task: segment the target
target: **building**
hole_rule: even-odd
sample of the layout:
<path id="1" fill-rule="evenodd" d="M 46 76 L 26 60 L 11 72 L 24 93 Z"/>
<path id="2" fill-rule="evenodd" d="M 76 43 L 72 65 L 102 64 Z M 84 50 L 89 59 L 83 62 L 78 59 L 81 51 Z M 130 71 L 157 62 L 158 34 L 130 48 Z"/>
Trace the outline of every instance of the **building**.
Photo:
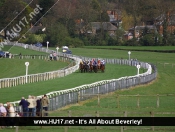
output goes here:
<path id="1" fill-rule="evenodd" d="M 173 34 L 175 31 L 175 14 L 170 14 L 169 12 L 166 16 L 166 14 L 162 14 L 155 19 L 155 25 L 158 31 L 158 33 L 162 35 L 163 33 L 163 26 L 164 22 L 167 22 L 167 29 L 168 33 L 169 33 Z"/>
<path id="2" fill-rule="evenodd" d="M 116 31 L 118 28 L 109 22 L 91 22 L 90 24 L 89 22 L 87 33 L 89 34 L 93 34 L 93 35 L 97 34 L 98 31 L 102 29 L 104 30 L 102 31 L 107 31 L 108 32 L 110 36 L 114 36 L 116 32 Z"/>
<path id="3" fill-rule="evenodd" d="M 134 36 L 134 31 L 135 33 L 135 38 L 138 38 L 139 39 L 142 35 L 145 29 L 146 30 L 147 30 L 148 35 L 149 34 L 153 33 L 157 33 L 157 29 L 155 25 L 146 25 L 142 26 L 137 26 L 134 28 L 135 27 L 130 28 L 128 32 L 124 34 L 124 38 L 127 40 L 132 39 Z"/>

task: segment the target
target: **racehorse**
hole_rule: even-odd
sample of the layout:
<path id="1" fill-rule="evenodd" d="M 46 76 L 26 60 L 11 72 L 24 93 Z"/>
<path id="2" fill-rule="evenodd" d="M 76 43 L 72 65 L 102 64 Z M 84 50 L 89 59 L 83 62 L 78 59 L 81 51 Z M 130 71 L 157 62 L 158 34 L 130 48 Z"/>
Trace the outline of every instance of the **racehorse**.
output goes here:
<path id="1" fill-rule="evenodd" d="M 90 61 L 89 70 L 91 73 L 93 70 L 93 63 L 94 62 Z"/>
<path id="2" fill-rule="evenodd" d="M 89 62 L 84 62 L 84 72 L 89 72 L 89 65 L 87 63 Z"/>
<path id="3" fill-rule="evenodd" d="M 96 74 L 98 70 L 98 66 L 97 65 L 93 65 L 93 70 Z"/>
<path id="4" fill-rule="evenodd" d="M 105 65 L 103 64 L 100 65 L 101 72 L 104 72 L 105 68 Z"/>
<path id="5" fill-rule="evenodd" d="M 84 72 L 84 66 L 82 62 L 80 62 L 79 67 L 79 71 L 80 69 L 81 73 Z"/>
<path id="6" fill-rule="evenodd" d="M 95 62 L 92 62 L 95 60 L 92 60 L 91 62 L 90 60 L 89 69 L 90 67 L 89 71 L 92 72 L 93 72 L 97 73 L 98 69 L 97 65 L 92 64 Z"/>
<path id="7" fill-rule="evenodd" d="M 88 62 L 80 62 L 79 67 L 79 68 L 82 74 L 84 72 L 89 72 L 89 67 L 87 63 Z"/>
<path id="8" fill-rule="evenodd" d="M 99 59 L 97 62 L 97 69 L 100 70 L 101 68 L 101 61 Z"/>

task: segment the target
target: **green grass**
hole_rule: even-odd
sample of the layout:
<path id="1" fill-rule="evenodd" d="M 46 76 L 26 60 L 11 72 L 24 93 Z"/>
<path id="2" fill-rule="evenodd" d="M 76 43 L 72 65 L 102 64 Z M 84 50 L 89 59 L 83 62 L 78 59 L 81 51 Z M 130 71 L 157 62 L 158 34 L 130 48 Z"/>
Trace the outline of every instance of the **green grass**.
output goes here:
<path id="1" fill-rule="evenodd" d="M 175 50 L 175 46 L 84 46 L 84 48 L 88 48 L 91 49 L 96 48 L 105 49 L 109 49 L 124 50 L 149 50 L 154 51 L 152 50 L 163 51 L 167 51 L 165 50 L 174 51 Z"/>
<path id="2" fill-rule="evenodd" d="M 65 89 L 72 88 L 85 84 L 89 84 L 97 81 L 118 78 L 123 76 L 127 76 L 134 75 L 137 73 L 137 69 L 134 67 L 117 65 L 109 64 L 107 64 L 106 67 L 105 73 L 100 73 L 102 72 L 96 73 L 81 73 L 78 71 L 72 74 L 62 78 L 52 79 L 54 80 L 45 81 L 34 83 L 22 85 L 19 85 L 15 87 L 11 88 L 6 88 L 0 89 L 1 94 L 4 95 L 8 94 L 10 96 L 0 96 L 1 103 L 2 102 L 11 101 L 15 101 L 20 99 L 22 96 L 26 97 L 30 94 L 31 95 L 36 95 L 34 96 L 45 94 L 52 91 L 64 90 Z M 17 92 L 19 93 L 17 94 L 13 94 Z"/>
<path id="3" fill-rule="evenodd" d="M 41 127 L 43 128 L 39 127 L 21 127 L 19 128 L 19 132 L 30 132 L 34 131 L 38 132 L 42 131 L 40 132 L 51 132 L 49 131 L 56 132 L 65 132 L 66 130 L 71 132 L 95 132 L 93 131 L 98 132 L 121 132 L 121 127 L 119 126 L 105 127 L 107 126 L 103 127 L 103 126 L 97 128 L 96 126 L 80 126 L 74 127 L 74 126 L 69 128 L 68 126 L 66 127 L 59 126 L 55 126 L 53 127 Z M 141 131 L 137 130 L 129 130 L 129 128 L 136 128 L 134 127 L 129 127 L 128 125 L 127 130 L 123 130 L 129 132 L 145 132 L 152 131 L 151 126 L 146 126 L 140 127 L 138 128 L 142 128 L 146 129 Z M 15 130 L 16 129 L 12 129 L 8 128 L 8 129 L 5 130 L 5 129 L 2 131 L 9 132 L 14 132 Z M 167 130 L 162 129 L 164 128 L 158 128 L 161 129 L 157 132 L 167 132 Z M 173 130 L 170 131 L 173 132 Z M 157 128 L 156 126 L 155 128 Z M 27 129 L 29 130 L 26 130 Z"/>
<path id="4" fill-rule="evenodd" d="M 21 47 L 15 46 L 3 46 L 5 47 L 1 50 L 6 51 L 8 51 L 12 53 L 13 54 L 20 54 L 21 53 L 23 55 L 45 55 L 48 53 L 35 51 L 33 50 L 25 49 Z"/>
<path id="5" fill-rule="evenodd" d="M 101 49 L 91 49 L 77 48 L 73 48 L 71 49 L 74 55 L 75 54 L 81 56 L 91 57 L 100 58 L 100 57 L 105 58 L 119 58 L 128 59 L 128 51 L 118 50 Z M 161 63 L 165 62 L 170 63 L 175 63 L 174 61 L 175 55 L 174 53 L 164 53 L 150 52 L 134 51 L 132 51 L 130 57 L 132 59 L 136 58 L 141 61 L 146 62 L 150 62 L 156 64 L 157 62 L 161 62 Z"/>
<path id="6" fill-rule="evenodd" d="M 17 59 L 19 58 L 11 59 L 7 58 L 3 58 L 1 59 L 0 60 L 0 72 L 1 70 L 0 78 L 8 78 L 13 77 L 22 76 L 26 74 L 26 69 L 25 62 L 29 62 L 28 70 L 28 74 L 31 74 L 42 73 L 57 70 L 61 69 L 62 68 L 67 66 L 68 64 L 68 62 L 54 61 L 47 61 L 39 59 Z"/>

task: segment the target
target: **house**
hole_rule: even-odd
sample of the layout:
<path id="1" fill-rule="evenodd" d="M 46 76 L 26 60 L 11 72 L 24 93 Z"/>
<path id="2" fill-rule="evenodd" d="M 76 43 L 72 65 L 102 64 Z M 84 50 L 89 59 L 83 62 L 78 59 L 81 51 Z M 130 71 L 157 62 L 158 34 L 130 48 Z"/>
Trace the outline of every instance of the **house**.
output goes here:
<path id="1" fill-rule="evenodd" d="M 97 34 L 97 33 L 100 29 L 104 29 L 103 30 L 108 32 L 110 36 L 114 36 L 116 31 L 118 28 L 109 22 L 91 22 L 90 24 L 89 22 L 87 33 L 89 34 L 93 34 L 93 35 Z"/>
<path id="2" fill-rule="evenodd" d="M 121 15 L 121 11 L 119 10 L 107 10 L 107 13 L 109 17 L 109 22 L 113 24 L 114 25 L 119 28 L 121 25 L 122 21 L 121 17 L 122 19 Z"/>
<path id="3" fill-rule="evenodd" d="M 41 31 L 45 31 L 46 27 L 42 26 L 41 22 L 38 26 L 34 26 L 31 22 L 31 25 L 29 31 L 29 32 L 34 34 L 35 33 Z"/>
<path id="4" fill-rule="evenodd" d="M 162 14 L 155 19 L 155 24 L 157 29 L 160 35 L 161 34 L 162 36 L 163 32 L 163 24 L 166 20 L 167 22 L 167 31 L 170 33 L 174 33 L 175 31 L 175 14 L 170 14 L 169 12 L 166 16 L 166 14 Z"/>
<path id="5" fill-rule="evenodd" d="M 76 29 L 75 27 L 76 31 L 74 31 L 78 34 L 85 34 L 86 32 L 86 28 L 85 23 L 83 19 L 76 19 L 75 21 L 76 25 Z"/>
<path id="6" fill-rule="evenodd" d="M 132 39 L 134 36 L 133 37 L 135 31 L 135 39 L 136 38 L 138 38 L 139 39 L 142 35 L 145 29 L 146 31 L 147 29 L 147 33 L 157 33 L 157 29 L 155 25 L 146 25 L 142 26 L 136 26 L 134 30 L 134 27 L 130 28 L 128 32 L 124 34 L 124 38 L 127 40 Z"/>
<path id="7" fill-rule="evenodd" d="M 126 32 L 123 36 L 123 37 L 125 40 L 129 40 L 133 38 L 133 34 L 131 33 Z"/>

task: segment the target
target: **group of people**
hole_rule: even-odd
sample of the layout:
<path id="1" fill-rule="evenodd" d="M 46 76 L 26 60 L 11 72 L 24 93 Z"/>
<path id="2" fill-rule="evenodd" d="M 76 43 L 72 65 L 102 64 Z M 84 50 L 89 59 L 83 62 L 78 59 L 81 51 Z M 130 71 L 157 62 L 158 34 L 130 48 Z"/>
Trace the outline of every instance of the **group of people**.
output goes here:
<path id="1" fill-rule="evenodd" d="M 22 115 L 20 116 L 28 117 L 32 117 L 41 116 L 42 110 L 48 111 L 48 106 L 50 102 L 48 97 L 46 96 L 48 95 L 44 95 L 42 98 L 29 95 L 28 98 L 29 99 L 25 99 L 23 96 L 20 102 L 19 103 L 19 104 L 22 108 Z M 47 111 L 43 116 L 48 116 L 48 115 Z"/>
<path id="2" fill-rule="evenodd" d="M 31 117 L 44 116 L 48 116 L 48 110 L 49 102 L 50 102 L 48 97 L 45 95 L 41 98 L 29 95 L 27 100 L 23 96 L 22 98 L 20 102 L 19 101 L 19 106 L 21 106 L 22 110 L 20 112 L 15 109 L 12 103 L 8 102 L 5 103 L 7 104 L 0 103 L 0 117 Z M 9 127 L 15 127 L 13 118 L 7 118 L 8 120 L 5 124 L 7 125 L 0 126 L 0 128 L 4 128 L 8 126 Z M 42 115 L 43 111 L 44 109 L 44 115 Z"/>
<path id="3" fill-rule="evenodd" d="M 55 52 L 51 52 L 53 53 L 50 53 L 49 57 L 51 61 L 54 60 L 56 61 L 57 59 L 57 53 Z"/>
<path id="4" fill-rule="evenodd" d="M 0 103 L 0 117 L 8 117 L 6 116 L 11 117 L 15 117 L 15 110 L 13 106 L 10 102 L 7 102 L 4 106 L 3 103 Z"/>
<path id="5" fill-rule="evenodd" d="M 2 103 L 0 103 L 0 117 L 16 117 L 17 115 L 17 114 L 13 105 L 9 102 L 8 101 L 5 105 Z M 6 122 L 9 127 L 13 127 L 11 126 L 15 127 L 14 124 L 14 123 L 13 119 L 8 119 L 10 120 L 6 120 L 8 121 Z M 7 126 L 0 126 L 0 128 L 4 128 Z"/>
<path id="6" fill-rule="evenodd" d="M 48 116 L 47 110 L 48 112 L 48 106 L 50 102 L 48 97 L 46 96 L 48 95 L 45 95 L 41 98 L 29 95 L 27 99 L 26 100 L 23 96 L 22 98 L 20 102 L 19 101 L 19 106 L 21 106 L 21 108 L 22 108 L 20 112 L 15 109 L 12 103 L 8 102 L 5 103 L 7 104 L 0 103 L 0 117 L 30 117 L 44 116 Z M 13 126 L 14 122 L 10 120 L 8 124 L 10 125 L 8 126 Z M 45 111 L 43 116 L 42 114 L 43 109 L 44 110 Z M 6 126 L 0 126 L 0 128 L 4 128 Z"/>

